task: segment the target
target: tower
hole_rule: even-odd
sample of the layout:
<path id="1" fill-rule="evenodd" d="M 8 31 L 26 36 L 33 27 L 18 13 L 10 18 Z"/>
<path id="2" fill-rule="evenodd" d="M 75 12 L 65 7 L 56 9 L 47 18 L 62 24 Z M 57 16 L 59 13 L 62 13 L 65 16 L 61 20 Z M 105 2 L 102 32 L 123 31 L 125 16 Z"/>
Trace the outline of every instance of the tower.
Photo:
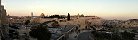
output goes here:
<path id="1" fill-rule="evenodd" d="M 33 18 L 33 12 L 31 12 L 31 18 Z"/>

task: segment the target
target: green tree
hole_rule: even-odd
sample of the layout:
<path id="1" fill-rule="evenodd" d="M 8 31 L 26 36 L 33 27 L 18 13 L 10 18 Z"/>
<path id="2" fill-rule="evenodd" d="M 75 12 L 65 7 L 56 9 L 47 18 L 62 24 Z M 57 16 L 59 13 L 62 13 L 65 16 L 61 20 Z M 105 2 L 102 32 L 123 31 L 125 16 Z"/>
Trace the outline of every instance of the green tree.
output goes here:
<path id="1" fill-rule="evenodd" d="M 70 14 L 68 13 L 67 19 L 69 22 L 70 18 Z"/>
<path id="2" fill-rule="evenodd" d="M 50 40 L 51 36 L 51 34 L 48 30 L 47 27 L 45 27 L 41 25 L 37 27 L 36 28 L 31 30 L 29 33 L 31 37 L 37 38 L 37 40 Z"/>
<path id="3" fill-rule="evenodd" d="M 84 17 L 84 15 L 82 14 L 79 16 Z"/>
<path id="4" fill-rule="evenodd" d="M 28 25 L 30 22 L 30 20 L 26 20 L 25 23 L 25 25 Z"/>
<path id="5" fill-rule="evenodd" d="M 134 38 L 132 38 L 136 35 L 134 34 L 126 31 L 122 33 L 122 36 L 124 40 L 134 40 Z"/>

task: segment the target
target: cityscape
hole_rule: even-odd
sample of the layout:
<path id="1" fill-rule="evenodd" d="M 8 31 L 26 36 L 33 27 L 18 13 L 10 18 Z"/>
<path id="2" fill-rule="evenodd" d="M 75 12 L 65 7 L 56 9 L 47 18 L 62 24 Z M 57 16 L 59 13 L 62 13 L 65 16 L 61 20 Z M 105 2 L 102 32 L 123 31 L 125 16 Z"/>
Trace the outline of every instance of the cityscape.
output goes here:
<path id="1" fill-rule="evenodd" d="M 105 2 L 108 0 L 106 0 L 102 1 L 102 0 L 97 0 L 99 1 L 94 0 L 75 0 L 77 1 L 71 0 L 51 0 L 31 0 L 23 1 L 23 0 L 19 2 L 19 0 L 14 0 L 15 2 L 16 3 L 11 3 L 14 1 L 8 0 L 0 0 L 0 40 L 138 40 L 138 14 L 137 9 L 138 11 L 138 6 L 134 7 L 131 7 L 130 4 L 127 4 L 128 3 L 137 4 L 134 2 L 138 2 L 138 1 L 131 0 L 126 0 L 123 5 L 126 3 L 126 5 L 128 5 L 127 7 L 118 7 L 121 6 L 122 5 L 118 4 L 119 6 L 118 6 L 112 7 L 112 5 L 115 5 L 114 2 L 117 3 L 121 3 L 123 2 L 117 0 L 112 3 L 113 0 L 108 1 L 107 4 Z M 44 7 L 46 6 L 40 6 L 42 5 L 46 3 L 46 1 L 50 3 L 49 5 L 47 4 L 49 6 L 47 9 L 47 10 L 44 10 L 43 9 L 40 11 L 40 9 L 35 11 L 31 11 L 25 10 L 25 8 L 22 8 L 23 5 L 28 5 L 29 7 L 30 8 L 26 8 L 27 9 L 32 8 L 32 9 L 29 10 L 35 10 L 34 7 L 36 6 L 31 7 L 29 6 L 32 6 L 26 3 L 32 2 L 33 3 L 32 5 L 37 5 L 41 8 L 46 8 Z M 105 6 L 110 6 L 110 8 L 114 8 L 110 10 L 108 10 L 108 9 L 108 8 L 102 11 L 101 10 L 102 8 L 103 10 Z M 101 14 L 99 14 L 105 11 L 105 12 L 108 11 L 112 13 L 110 14 L 107 13 Z M 133 12 L 132 13 L 133 15 L 127 13 L 126 12 Z M 13 6 L 16 5 L 18 5 L 18 8 Z M 35 4 L 35 1 L 39 3 L 39 4 Z M 9 7 L 10 3 L 14 5 L 10 6 Z M 50 10 L 51 9 L 53 11 L 47 11 L 48 9 Z M 94 2 L 91 1 L 95 1 L 94 4 L 90 4 Z M 89 5 L 94 5 L 94 7 L 92 7 Z M 123 8 L 127 8 L 128 8 L 128 10 L 124 9 Z M 115 16 L 113 12 L 117 13 L 116 14 Z M 95 3 L 98 2 L 99 4 L 99 5 Z M 98 8 L 100 11 L 97 12 Z M 131 8 L 129 10 L 128 6 Z M 127 14 L 128 15 L 123 14 L 124 13 L 123 12 Z M 103 5 L 102 2 L 105 3 Z M 132 11 L 127 11 L 130 10 L 131 9 Z M 100 1 L 101 3 L 101 5 L 100 6 Z M 103 17 L 106 16 L 107 18 Z M 119 8 L 117 9 L 116 7 L 117 7 Z M 86 3 L 89 2 L 88 4 Z M 111 3 L 111 5 L 110 4 L 108 3 Z M 56 9 L 53 8 L 55 7 Z M 85 9 L 86 6 L 87 8 Z M 20 10 L 22 9 L 23 11 Z M 133 9 L 135 10 L 134 12 Z M 76 11 L 71 11 L 74 10 Z M 80 12 L 83 11 L 85 12 Z M 91 13 L 88 12 L 90 11 Z M 96 14 L 99 13 L 98 15 Z M 55 1 L 55 5 L 54 3 Z M 57 1 L 57 5 L 56 3 Z M 53 5 L 51 4 L 53 3 Z M 39 5 L 40 3 L 41 5 Z M 88 5 L 89 7 L 87 7 Z M 59 10 L 58 8 L 59 6 Z M 44 11 L 42 12 L 42 10 Z M 120 10 L 124 10 L 122 11 Z M 119 13 L 123 13 L 121 14 Z M 58 5 L 59 4 L 61 5 Z M 76 5 L 77 4 L 79 5 Z M 81 7 L 78 7 L 79 6 Z M 14 9 L 15 8 L 17 9 Z M 66 9 L 67 8 L 69 9 Z M 84 11 L 83 9 L 84 8 Z M 123 16 L 120 16 L 121 15 Z M 133 17 L 130 17 L 131 16 Z"/>

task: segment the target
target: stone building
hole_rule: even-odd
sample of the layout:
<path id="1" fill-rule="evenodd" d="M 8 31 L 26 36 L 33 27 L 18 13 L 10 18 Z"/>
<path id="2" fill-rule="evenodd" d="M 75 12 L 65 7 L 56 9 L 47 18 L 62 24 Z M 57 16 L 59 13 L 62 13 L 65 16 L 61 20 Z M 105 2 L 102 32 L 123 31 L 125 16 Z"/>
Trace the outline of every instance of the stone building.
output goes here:
<path id="1" fill-rule="evenodd" d="M 138 19 L 130 19 L 126 21 L 124 21 L 124 24 L 123 22 L 121 27 L 126 28 L 134 27 L 138 27 Z"/>
<path id="2" fill-rule="evenodd" d="M 6 10 L 5 10 L 3 5 L 0 5 L 0 24 L 6 24 L 7 23 L 6 18 Z M 1 1 L 2 0 L 0 0 L 0 1 Z"/>
<path id="3" fill-rule="evenodd" d="M 6 12 L 6 10 L 5 10 L 3 5 L 1 5 L 1 0 L 0 1 L 0 38 L 1 36 L 4 40 L 8 40 L 8 24 L 7 26 L 8 23 L 6 19 L 7 19 Z"/>

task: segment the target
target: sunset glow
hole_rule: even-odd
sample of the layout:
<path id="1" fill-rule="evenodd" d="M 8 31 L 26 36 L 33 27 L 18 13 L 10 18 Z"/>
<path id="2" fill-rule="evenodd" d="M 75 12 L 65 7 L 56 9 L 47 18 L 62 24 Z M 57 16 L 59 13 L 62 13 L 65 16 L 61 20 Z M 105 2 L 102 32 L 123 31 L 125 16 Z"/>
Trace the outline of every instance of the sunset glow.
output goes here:
<path id="1" fill-rule="evenodd" d="M 34 12 L 34 15 L 40 15 L 41 13 L 45 13 L 45 15 L 52 15 L 54 14 L 67 15 L 67 13 L 70 13 L 72 15 L 77 15 L 78 13 L 80 14 L 89 15 L 104 16 L 104 17 L 107 16 L 118 17 L 122 16 L 120 17 L 125 17 L 138 18 L 138 10 L 137 12 L 138 8 L 138 0 L 26 0 L 28 1 L 22 0 L 4 0 L 1 2 L 5 5 L 5 9 L 7 9 L 7 13 L 11 15 L 22 16 L 29 16 L 31 12 Z"/>

